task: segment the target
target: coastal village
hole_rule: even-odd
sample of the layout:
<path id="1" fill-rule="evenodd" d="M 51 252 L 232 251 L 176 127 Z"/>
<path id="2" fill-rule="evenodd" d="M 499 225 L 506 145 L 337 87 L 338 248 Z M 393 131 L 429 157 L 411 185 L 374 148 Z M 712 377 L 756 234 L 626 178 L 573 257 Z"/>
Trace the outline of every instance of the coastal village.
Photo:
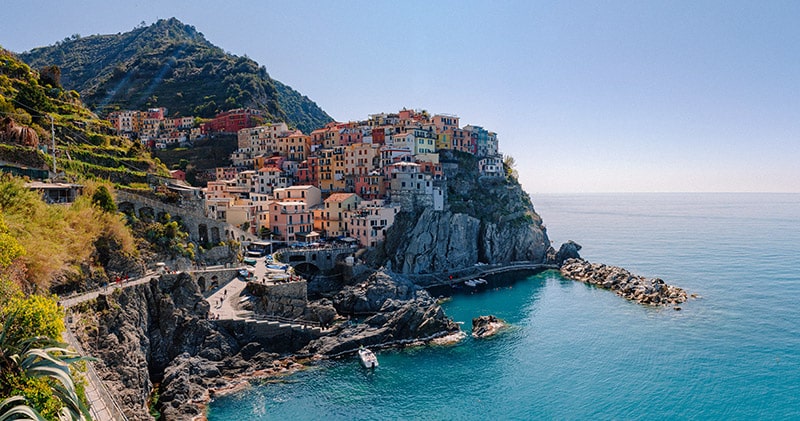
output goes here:
<path id="1" fill-rule="evenodd" d="M 207 119 L 181 115 L 164 107 L 110 112 L 106 117 L 111 128 L 71 96 L 54 87 L 28 104 L 15 97 L 0 132 L 12 161 L 1 169 L 39 182 L 8 181 L 5 210 L 19 232 L 39 235 L 33 240 L 8 249 L 7 272 L 32 290 L 57 294 L 9 301 L 11 305 L 40 307 L 45 300 L 57 325 L 47 337 L 66 341 L 72 347 L 49 357 L 88 355 L 84 409 L 73 405 L 96 419 L 152 420 L 154 409 L 162 419 L 201 419 L 210 400 L 248 385 L 249 380 L 286 374 L 320 358 L 338 358 L 356 353 L 364 367 L 378 367 L 377 349 L 428 344 L 456 344 L 465 337 L 462 327 L 441 308 L 448 295 L 500 288 L 510 273 L 560 269 L 562 277 L 609 289 L 631 301 L 664 307 L 686 301 L 686 293 L 661 281 L 632 275 L 623 269 L 579 261 L 579 245 L 569 242 L 554 250 L 538 213 L 500 153 L 497 134 L 478 125 L 462 125 L 459 116 L 411 109 L 369 115 L 362 121 L 330 122 L 328 115 L 312 123 L 272 121 L 271 113 L 253 108 L 234 108 Z M 197 153 L 219 145 L 225 167 L 174 165 L 171 172 L 150 152 L 196 148 Z M 505 328 L 508 323 L 492 315 L 476 314 L 472 321 L 474 339 L 486 338 Z M 21 92 L 39 93 L 33 80 L 19 78 L 36 74 L 20 63 L 10 71 Z M 0 239 L 18 245 L 0 216 Z M 49 119 L 51 148 L 38 141 Z M 60 104 L 59 114 L 46 119 L 43 106 Z M 4 326 L 18 326 L 12 311 Z M 62 364 L 63 379 L 71 376 L 68 364 Z M 25 252 L 34 255 L 26 272 Z M 317 127 L 307 134 L 295 127 Z M 50 86 L 57 81 L 50 68 Z M 86 120 L 72 120 L 83 112 Z"/>
<path id="2" fill-rule="evenodd" d="M 472 154 L 478 159 L 478 170 L 483 177 L 504 177 L 503 160 L 499 153 L 497 134 L 476 125 L 460 126 L 459 116 L 404 109 L 396 113 L 373 114 L 363 121 L 342 123 L 333 121 L 307 135 L 283 122 L 265 123 L 263 111 L 251 109 L 237 109 L 220 113 L 212 120 L 197 124 L 194 117 L 167 118 L 167 109 L 157 108 L 144 111 L 116 111 L 107 117 L 118 134 L 138 141 L 149 148 L 163 148 L 189 144 L 193 140 L 223 134 L 236 134 L 238 147 L 231 156 L 232 166 L 215 168 L 203 190 L 204 210 L 207 217 L 233 225 L 261 238 L 289 243 L 311 243 L 320 238 L 347 238 L 369 248 L 382 242 L 397 213 L 417 207 L 443 210 L 445 199 L 444 172 L 438 154 L 439 150 L 454 150 Z M 172 170 L 174 179 L 185 180 L 185 172 Z"/>

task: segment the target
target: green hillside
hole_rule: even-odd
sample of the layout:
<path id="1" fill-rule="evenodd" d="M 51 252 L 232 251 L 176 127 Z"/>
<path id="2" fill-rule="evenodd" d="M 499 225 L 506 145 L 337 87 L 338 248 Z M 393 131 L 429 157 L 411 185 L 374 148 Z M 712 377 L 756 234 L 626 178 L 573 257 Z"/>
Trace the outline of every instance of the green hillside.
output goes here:
<path id="1" fill-rule="evenodd" d="M 133 186 L 145 184 L 148 172 L 167 176 L 166 168 L 137 143 L 113 135 L 109 123 L 101 119 L 83 106 L 79 93 L 62 88 L 57 69 L 52 67 L 39 72 L 32 69 L 7 50 L 0 48 L 0 161 L 19 166 L 52 170 L 52 145 L 53 133 L 56 143 L 57 169 L 73 180 L 98 179 L 110 180 L 116 184 Z M 36 133 L 38 145 L 23 145 L 4 135 L 9 124 L 31 129 Z M 46 147 L 47 154 L 43 153 L 42 146 Z"/>
<path id="2" fill-rule="evenodd" d="M 100 113 L 121 109 L 142 109 L 150 107 L 167 107 L 169 115 L 212 117 L 218 112 L 236 108 L 247 107 L 263 109 L 273 121 L 286 121 L 306 132 L 322 126 L 332 119 L 312 101 L 289 87 L 271 79 L 265 68 L 247 57 L 234 56 L 213 45 L 192 27 L 172 18 L 123 33 L 70 38 L 52 46 L 37 48 L 21 54 L 20 58 L 35 68 L 55 65 L 61 67 L 63 86 L 79 92 L 88 106 Z"/>

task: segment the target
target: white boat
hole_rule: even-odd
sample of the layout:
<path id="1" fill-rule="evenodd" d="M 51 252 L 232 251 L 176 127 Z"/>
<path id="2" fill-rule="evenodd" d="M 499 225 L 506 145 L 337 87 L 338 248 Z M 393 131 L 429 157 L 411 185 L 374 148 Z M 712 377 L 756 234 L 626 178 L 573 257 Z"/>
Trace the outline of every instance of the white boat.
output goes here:
<path id="1" fill-rule="evenodd" d="M 488 284 L 488 281 L 482 278 L 478 278 L 475 282 L 478 284 Z"/>
<path id="2" fill-rule="evenodd" d="M 376 368 L 379 364 L 377 358 L 374 353 L 370 350 L 362 347 L 358 350 L 358 354 L 360 359 L 361 364 L 366 368 Z"/>
<path id="3" fill-rule="evenodd" d="M 472 279 L 468 280 L 463 283 L 466 285 L 474 288 L 475 287 L 479 284 L 478 283 L 476 280 Z"/>

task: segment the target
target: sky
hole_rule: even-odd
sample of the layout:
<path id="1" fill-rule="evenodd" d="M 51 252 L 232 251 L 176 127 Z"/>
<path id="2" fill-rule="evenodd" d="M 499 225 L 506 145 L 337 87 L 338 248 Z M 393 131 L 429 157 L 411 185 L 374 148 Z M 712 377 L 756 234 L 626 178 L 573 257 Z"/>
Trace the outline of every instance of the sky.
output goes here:
<path id="1" fill-rule="evenodd" d="M 251 1 L 80 1 L 4 0 L 0 45 L 16 53 L 51 44 L 77 33 L 82 36 L 126 32 L 141 24 L 173 16 L 202 32 L 209 41 L 232 54 L 246 55 L 266 67 L 271 76 L 309 97 L 337 121 L 363 120 L 370 114 L 410 108 L 459 115 L 462 124 L 479 125 L 497 133 L 502 154 L 514 156 L 522 185 L 530 193 L 641 192 L 800 192 L 800 1 L 534 1 Z"/>

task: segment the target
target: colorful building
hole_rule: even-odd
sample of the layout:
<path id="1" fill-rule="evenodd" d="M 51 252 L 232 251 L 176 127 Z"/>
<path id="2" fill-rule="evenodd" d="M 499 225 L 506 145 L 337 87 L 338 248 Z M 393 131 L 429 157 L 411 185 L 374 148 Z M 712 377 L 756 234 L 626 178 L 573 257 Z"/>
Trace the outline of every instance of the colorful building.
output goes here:
<path id="1" fill-rule="evenodd" d="M 306 202 L 309 208 L 311 208 L 316 206 L 322 204 L 322 197 L 320 189 L 314 186 L 309 186 L 305 185 L 299 186 L 291 186 L 291 187 L 275 189 L 273 193 L 274 199 L 280 201 L 301 201 Z"/>
<path id="2" fill-rule="evenodd" d="M 324 202 L 323 208 L 314 212 L 314 227 L 316 231 L 323 232 L 328 237 L 348 236 L 348 222 L 345 213 L 356 209 L 361 200 L 359 196 L 353 193 L 332 193 Z"/>
<path id="3" fill-rule="evenodd" d="M 312 213 L 309 209 L 306 202 L 302 201 L 272 201 L 269 206 L 269 228 L 274 238 L 289 242 L 293 242 L 298 240 L 297 234 L 301 235 L 311 233 L 313 226 L 313 220 Z"/>
<path id="4" fill-rule="evenodd" d="M 243 129 L 257 126 L 265 119 L 265 115 L 263 111 L 254 109 L 245 108 L 231 110 L 220 113 L 211 121 L 201 124 L 201 130 L 203 134 L 218 133 L 238 133 L 238 131 Z"/>
<path id="5" fill-rule="evenodd" d="M 362 246 L 371 247 L 375 247 L 380 243 L 384 241 L 387 229 L 392 225 L 398 212 L 401 210 L 400 206 L 385 206 L 385 201 L 381 200 L 362 201 L 358 206 L 356 210 L 347 212 L 345 216 L 348 220 L 349 230 L 349 236 L 357 240 Z"/>

